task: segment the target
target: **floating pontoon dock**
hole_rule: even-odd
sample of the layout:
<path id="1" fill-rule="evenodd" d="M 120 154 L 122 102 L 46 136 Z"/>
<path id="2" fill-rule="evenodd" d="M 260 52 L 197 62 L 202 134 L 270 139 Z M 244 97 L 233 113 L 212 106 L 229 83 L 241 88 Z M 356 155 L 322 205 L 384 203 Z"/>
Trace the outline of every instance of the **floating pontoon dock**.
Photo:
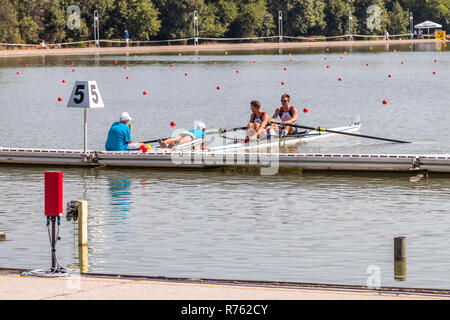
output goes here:
<path id="1" fill-rule="evenodd" d="M 146 153 L 134 152 L 89 151 L 85 153 L 81 150 L 51 149 L 7 148 L 0 148 L 0 164 L 31 165 L 54 165 L 63 166 L 112 167 L 165 168 L 169 167 L 178 168 L 203 168 L 226 167 L 289 167 L 303 170 L 362 171 L 421 171 L 450 173 L 450 154 L 442 155 L 421 155 L 407 154 L 403 155 L 383 154 L 332 154 L 302 153 L 298 154 L 290 153 L 251 153 L 177 152 L 164 152 L 150 151 Z"/>

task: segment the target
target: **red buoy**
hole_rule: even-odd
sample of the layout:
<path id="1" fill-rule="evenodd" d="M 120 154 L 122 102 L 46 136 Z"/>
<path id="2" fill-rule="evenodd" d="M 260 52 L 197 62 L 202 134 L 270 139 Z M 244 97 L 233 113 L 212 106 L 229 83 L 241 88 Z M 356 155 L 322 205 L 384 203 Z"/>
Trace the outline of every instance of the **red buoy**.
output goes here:
<path id="1" fill-rule="evenodd" d="M 329 65 L 326 66 L 328 70 L 330 67 Z"/>
<path id="2" fill-rule="evenodd" d="M 145 145 L 141 145 L 140 147 L 140 151 L 144 153 L 146 153 L 148 151 L 148 147 Z"/>
<path id="3" fill-rule="evenodd" d="M 176 127 L 176 124 L 173 120 L 170 124 L 171 127 L 174 128 Z"/>
<path id="4" fill-rule="evenodd" d="M 433 72 L 433 75 L 437 74 L 435 73 L 437 72 Z"/>
<path id="5" fill-rule="evenodd" d="M 402 60 L 401 64 L 403 65 L 404 63 Z"/>
<path id="6" fill-rule="evenodd" d="M 183 74 L 186 76 L 188 76 L 188 73 Z"/>
<path id="7" fill-rule="evenodd" d="M 126 79 L 129 80 L 129 76 L 126 76 Z"/>
<path id="8" fill-rule="evenodd" d="M 390 74 L 387 76 L 390 78 L 393 76 Z"/>
<path id="9" fill-rule="evenodd" d="M 113 62 L 116 64 L 119 62 L 116 60 Z"/>
<path id="10" fill-rule="evenodd" d="M 254 65 L 256 62 L 257 61 L 253 61 Z"/>
<path id="11" fill-rule="evenodd" d="M 58 101 L 61 102 L 62 100 L 62 98 L 60 97 L 58 97 Z"/>
<path id="12" fill-rule="evenodd" d="M 25 67 L 28 67 L 28 64 L 25 64 Z"/>
<path id="13" fill-rule="evenodd" d="M 283 81 L 282 80 L 281 85 L 285 85 L 285 82 Z"/>
<path id="14" fill-rule="evenodd" d="M 147 95 L 147 91 L 143 91 L 143 95 Z"/>
<path id="15" fill-rule="evenodd" d="M 171 64 L 170 67 L 173 68 L 173 66 L 175 65 Z"/>
<path id="16" fill-rule="evenodd" d="M 66 83 L 66 81 L 64 80 L 62 80 L 62 83 Z"/>
<path id="17" fill-rule="evenodd" d="M 17 72 L 17 75 L 21 74 L 19 73 L 21 72 Z"/>
<path id="18" fill-rule="evenodd" d="M 240 71 L 238 70 L 236 70 L 236 73 L 240 73 Z"/>
<path id="19" fill-rule="evenodd" d="M 216 64 L 216 62 L 211 63 L 215 66 Z"/>
<path id="20" fill-rule="evenodd" d="M 342 81 L 342 77 L 341 79 L 339 76 L 338 81 Z"/>
<path id="21" fill-rule="evenodd" d="M 125 70 L 128 68 L 125 66 L 122 68 Z"/>
<path id="22" fill-rule="evenodd" d="M 220 86 L 217 86 L 216 89 L 219 90 L 221 89 Z"/>
<path id="23" fill-rule="evenodd" d="M 309 109 L 308 108 L 304 108 L 303 111 L 304 113 L 308 113 L 309 111 Z"/>
<path id="24" fill-rule="evenodd" d="M 285 67 L 282 69 L 285 71 L 288 69 Z"/>
<path id="25" fill-rule="evenodd" d="M 381 102 L 385 105 L 388 103 L 386 99 L 385 99 Z"/>
<path id="26" fill-rule="evenodd" d="M 75 72 L 75 69 L 72 69 L 72 72 Z"/>
<path id="27" fill-rule="evenodd" d="M 156 58 L 152 61 L 157 62 L 157 59 Z"/>
<path id="28" fill-rule="evenodd" d="M 366 64 L 366 66 L 369 66 L 369 64 Z"/>

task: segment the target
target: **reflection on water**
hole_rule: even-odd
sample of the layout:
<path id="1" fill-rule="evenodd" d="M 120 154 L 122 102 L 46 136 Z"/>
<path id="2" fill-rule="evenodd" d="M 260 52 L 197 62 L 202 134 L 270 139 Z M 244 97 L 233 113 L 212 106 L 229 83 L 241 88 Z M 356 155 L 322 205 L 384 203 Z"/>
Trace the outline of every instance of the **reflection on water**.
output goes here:
<path id="1" fill-rule="evenodd" d="M 450 193 L 450 181 L 447 176 L 434 175 L 411 181 L 408 174 L 293 173 L 288 171 L 270 177 L 251 172 L 215 169 L 210 170 L 82 169 L 64 168 L 64 199 L 82 199 L 84 192 L 89 203 L 89 241 L 88 252 L 79 252 L 76 237 L 76 226 L 63 220 L 61 234 L 63 239 L 58 244 L 58 256 L 63 264 L 92 272 L 240 279 L 343 283 L 365 285 L 368 276 L 366 272 L 368 266 L 375 265 L 381 269 L 381 286 L 395 285 L 423 287 L 450 287 L 447 275 L 450 271 L 448 260 L 448 248 Z M 0 229 L 8 234 L 9 241 L 0 244 L 0 266 L 28 268 L 45 267 L 50 262 L 49 247 L 41 205 L 44 170 L 57 170 L 62 168 L 16 167 L 0 167 L 0 193 L 2 197 L 2 212 L 0 216 Z M 408 237 L 408 275 L 406 279 L 406 266 L 394 265 L 392 239 L 399 235 Z"/>
<path id="2" fill-rule="evenodd" d="M 132 182 L 128 179 L 121 179 L 110 177 L 108 177 L 109 190 L 111 197 L 111 206 L 117 206 L 118 210 L 123 213 L 123 217 L 124 221 L 127 220 L 126 213 L 130 211 L 132 204 L 132 200 L 130 188 Z"/>

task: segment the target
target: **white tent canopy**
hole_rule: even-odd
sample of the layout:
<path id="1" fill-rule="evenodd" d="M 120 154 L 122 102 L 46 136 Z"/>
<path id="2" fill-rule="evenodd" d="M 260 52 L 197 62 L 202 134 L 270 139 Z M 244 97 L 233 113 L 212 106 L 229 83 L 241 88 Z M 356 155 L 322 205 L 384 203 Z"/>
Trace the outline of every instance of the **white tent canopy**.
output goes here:
<path id="1" fill-rule="evenodd" d="M 439 24 L 431 21 L 426 21 L 424 22 L 423 22 L 414 26 L 417 29 L 431 29 L 442 28 L 442 25 Z"/>

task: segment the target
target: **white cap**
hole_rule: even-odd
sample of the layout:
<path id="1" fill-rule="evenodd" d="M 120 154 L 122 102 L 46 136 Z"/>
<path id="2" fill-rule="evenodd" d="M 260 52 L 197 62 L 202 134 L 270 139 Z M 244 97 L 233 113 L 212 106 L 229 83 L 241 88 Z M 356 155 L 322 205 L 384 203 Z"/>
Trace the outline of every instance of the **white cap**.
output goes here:
<path id="1" fill-rule="evenodd" d="M 131 121 L 132 119 L 128 113 L 127 112 L 123 112 L 120 116 L 120 121 L 125 121 L 129 120 Z"/>
<path id="2" fill-rule="evenodd" d="M 197 129 L 205 129 L 206 127 L 204 123 L 202 122 L 198 122 L 197 125 Z"/>

